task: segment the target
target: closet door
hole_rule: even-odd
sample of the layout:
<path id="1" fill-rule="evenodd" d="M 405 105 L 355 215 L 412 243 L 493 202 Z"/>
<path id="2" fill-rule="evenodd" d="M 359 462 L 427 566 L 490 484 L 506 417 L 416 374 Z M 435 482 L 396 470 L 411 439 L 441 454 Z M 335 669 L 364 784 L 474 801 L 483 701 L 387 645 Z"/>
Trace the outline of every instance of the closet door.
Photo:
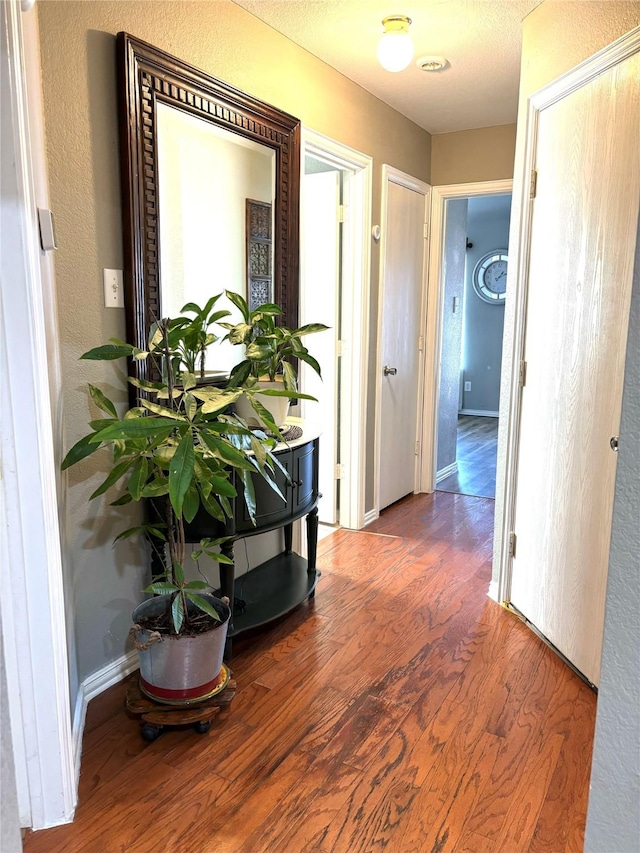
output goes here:
<path id="1" fill-rule="evenodd" d="M 526 380 L 523 387 L 516 487 L 515 525 L 516 547 L 512 563 L 511 602 L 591 683 L 598 684 L 616 467 L 615 438 L 618 434 L 640 189 L 640 55 L 636 53 L 540 111 L 536 148 L 537 189 L 533 206 L 525 341 Z"/>
<path id="2" fill-rule="evenodd" d="M 389 179 L 387 189 L 387 205 L 384 214 L 383 274 L 381 300 L 379 383 L 380 392 L 379 509 L 383 508 L 415 490 L 416 474 L 416 449 L 419 397 L 419 344 L 426 241 L 425 232 L 427 217 L 428 187 L 418 190 Z"/>

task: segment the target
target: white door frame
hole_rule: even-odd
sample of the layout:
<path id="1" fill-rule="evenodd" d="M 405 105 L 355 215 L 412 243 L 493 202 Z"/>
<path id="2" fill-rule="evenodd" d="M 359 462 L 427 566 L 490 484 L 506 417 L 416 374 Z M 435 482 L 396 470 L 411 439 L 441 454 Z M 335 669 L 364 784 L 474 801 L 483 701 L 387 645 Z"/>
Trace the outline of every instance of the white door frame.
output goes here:
<path id="1" fill-rule="evenodd" d="M 374 428 L 375 442 L 374 475 L 374 512 L 368 515 L 368 522 L 378 517 L 380 512 L 380 478 L 382 449 L 381 444 L 383 357 L 381 348 L 383 320 L 382 311 L 386 270 L 386 256 L 388 193 L 388 188 L 390 181 L 425 196 L 425 240 L 428 240 L 431 185 L 386 164 L 382 165 L 380 265 L 379 270 L 375 399 L 375 424 Z M 427 318 L 427 292 L 429 248 L 427 243 L 424 254 L 420 303 L 420 342 L 424 343 Z M 424 407 L 421 403 L 424 394 L 425 380 L 424 359 L 418 359 L 419 371 L 417 393 L 418 401 L 416 431 L 416 440 L 422 431 Z M 414 476 L 414 492 L 420 491 L 420 453 L 416 457 L 416 464 Z"/>
<path id="2" fill-rule="evenodd" d="M 426 300 L 426 325 L 424 355 L 424 396 L 420 464 L 419 491 L 430 493 L 436 489 L 437 462 L 438 416 L 444 292 L 444 263 L 446 220 L 446 204 L 447 200 L 508 194 L 512 192 L 513 180 L 496 180 L 492 181 L 436 186 L 432 188 L 428 286 Z"/>
<path id="3" fill-rule="evenodd" d="M 42 828 L 71 820 L 77 799 L 70 705 L 58 500 L 59 491 L 58 454 L 61 445 L 53 419 L 59 374 L 55 356 L 58 344 L 56 327 L 50 329 L 51 309 L 55 302 L 52 268 L 39 246 L 36 196 L 46 194 L 46 164 L 40 114 L 40 68 L 36 10 L 27 4 L 23 13 L 17 0 L 2 3 L 2 32 L 0 82 L 2 89 L 2 273 L 0 277 L 0 390 L 2 394 L 2 477 L 0 485 L 0 569 L 3 577 L 2 626 L 20 825 Z"/>
<path id="4" fill-rule="evenodd" d="M 538 125 L 540 112 L 573 92 L 600 74 L 640 50 L 640 26 L 636 28 L 529 97 L 527 102 L 524 151 L 516 177 L 519 188 L 517 199 L 518 224 L 517 231 L 512 230 L 509 250 L 508 299 L 514 301 L 515 316 L 510 351 L 504 353 L 503 360 L 509 359 L 510 378 L 508 395 L 501 401 L 496 500 L 495 511 L 497 537 L 494 546 L 494 574 L 498 579 L 496 591 L 493 584 L 489 594 L 495 594 L 500 602 L 510 601 L 512 562 L 509 553 L 509 535 L 514 523 L 516 498 L 521 409 L 519 366 L 524 356 L 529 257 L 532 222 L 532 201 L 530 193 L 530 180 L 535 162 Z"/>
<path id="5" fill-rule="evenodd" d="M 307 154 L 350 174 L 349 195 L 344 201 L 347 210 L 343 230 L 343 278 L 341 304 L 342 325 L 341 354 L 339 366 L 341 396 L 339 450 L 342 468 L 339 490 L 340 499 L 339 526 L 355 529 L 363 528 L 365 521 L 366 410 L 368 364 L 371 261 L 370 234 L 372 186 L 372 158 L 337 142 L 309 128 L 303 127 L 301 169 L 304 175 L 304 158 Z M 301 180 L 302 192 L 301 202 L 304 206 L 304 181 Z"/>

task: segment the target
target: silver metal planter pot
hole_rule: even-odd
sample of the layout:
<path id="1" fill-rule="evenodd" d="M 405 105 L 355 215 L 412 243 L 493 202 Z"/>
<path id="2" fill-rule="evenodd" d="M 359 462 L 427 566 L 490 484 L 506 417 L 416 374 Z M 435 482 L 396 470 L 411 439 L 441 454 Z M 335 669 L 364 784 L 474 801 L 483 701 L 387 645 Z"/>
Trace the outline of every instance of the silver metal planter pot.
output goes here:
<path id="1" fill-rule="evenodd" d="M 223 665 L 224 650 L 231 610 L 225 602 L 212 596 L 205 596 L 221 617 L 221 621 L 211 631 L 192 637 L 163 635 L 138 627 L 141 618 L 158 616 L 167 611 L 171 596 L 158 596 L 141 603 L 132 614 L 134 625 L 132 636 L 139 653 L 140 667 L 140 685 L 143 692 L 154 700 L 164 704 L 187 704 L 204 700 L 223 690 L 230 677 L 229 669 Z"/>

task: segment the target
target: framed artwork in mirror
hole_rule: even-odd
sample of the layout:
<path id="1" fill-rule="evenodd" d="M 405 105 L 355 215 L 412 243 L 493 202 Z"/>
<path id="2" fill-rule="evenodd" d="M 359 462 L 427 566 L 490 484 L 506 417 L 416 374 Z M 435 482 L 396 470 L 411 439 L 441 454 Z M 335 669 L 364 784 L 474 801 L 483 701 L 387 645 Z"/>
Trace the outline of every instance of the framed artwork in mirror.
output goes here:
<path id="1" fill-rule="evenodd" d="M 247 301 L 250 311 L 255 310 L 259 305 L 273 301 L 272 270 L 272 207 L 271 203 L 246 198 L 246 225 Z"/>

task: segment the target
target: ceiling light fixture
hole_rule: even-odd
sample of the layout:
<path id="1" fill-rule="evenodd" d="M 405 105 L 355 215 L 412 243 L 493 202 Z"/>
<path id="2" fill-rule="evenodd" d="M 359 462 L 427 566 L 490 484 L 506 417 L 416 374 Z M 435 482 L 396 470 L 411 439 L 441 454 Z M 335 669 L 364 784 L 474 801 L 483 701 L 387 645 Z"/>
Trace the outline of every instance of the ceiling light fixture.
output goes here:
<path id="1" fill-rule="evenodd" d="M 413 57 L 414 46 L 408 30 L 412 19 L 402 15 L 393 15 L 384 18 L 382 22 L 384 31 L 377 48 L 378 59 L 383 68 L 391 72 L 397 72 L 406 68 L 410 63 Z"/>
<path id="2" fill-rule="evenodd" d="M 423 56 L 416 60 L 416 65 L 422 70 L 426 72 L 436 72 L 444 69 L 449 65 L 448 61 L 445 57 L 432 55 L 430 56 Z"/>

